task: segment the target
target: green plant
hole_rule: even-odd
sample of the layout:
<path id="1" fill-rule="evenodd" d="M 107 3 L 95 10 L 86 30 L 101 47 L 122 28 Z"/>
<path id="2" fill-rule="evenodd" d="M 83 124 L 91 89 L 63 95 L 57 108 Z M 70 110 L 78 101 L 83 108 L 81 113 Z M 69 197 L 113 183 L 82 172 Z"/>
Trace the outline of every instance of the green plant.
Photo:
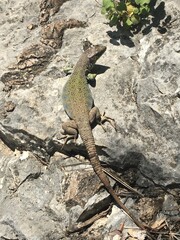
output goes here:
<path id="1" fill-rule="evenodd" d="M 119 24 L 124 27 L 128 28 L 132 28 L 132 27 L 137 25 L 144 19 L 149 15 L 150 9 L 150 5 L 149 5 L 151 0 L 103 0 L 103 4 L 102 6 L 101 13 L 106 15 L 110 22 L 109 21 L 110 26 L 116 25 Z"/>

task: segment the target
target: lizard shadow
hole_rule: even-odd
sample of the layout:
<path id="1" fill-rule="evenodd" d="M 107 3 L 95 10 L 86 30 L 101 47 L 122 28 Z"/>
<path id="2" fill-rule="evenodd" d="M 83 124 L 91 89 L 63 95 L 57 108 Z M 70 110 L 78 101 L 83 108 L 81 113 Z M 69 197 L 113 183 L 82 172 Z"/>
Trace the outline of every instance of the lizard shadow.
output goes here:
<path id="1" fill-rule="evenodd" d="M 110 67 L 102 65 L 96 64 L 95 64 L 91 71 L 92 74 L 97 74 L 98 75 L 102 74 L 107 70 L 110 68 Z M 91 85 L 91 87 L 95 87 L 96 85 L 96 79 L 95 78 L 91 80 L 88 79 L 87 81 L 89 82 L 87 83 Z"/>
<path id="2" fill-rule="evenodd" d="M 93 67 L 91 72 L 94 73 L 99 74 L 97 75 L 102 74 L 106 71 L 106 70 L 110 68 L 110 67 L 104 65 L 96 64 L 95 63 L 94 67 Z"/>

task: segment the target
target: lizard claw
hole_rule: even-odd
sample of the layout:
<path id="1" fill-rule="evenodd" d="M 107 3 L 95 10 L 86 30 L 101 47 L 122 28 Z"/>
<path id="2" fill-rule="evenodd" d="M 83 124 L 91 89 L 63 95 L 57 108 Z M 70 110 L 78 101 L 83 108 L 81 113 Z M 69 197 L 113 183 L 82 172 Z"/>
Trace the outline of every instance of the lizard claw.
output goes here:
<path id="1" fill-rule="evenodd" d="M 65 135 L 63 136 L 56 138 L 58 139 L 54 139 L 57 143 L 61 143 L 59 142 L 63 139 L 65 139 L 64 143 L 62 144 L 61 151 L 67 143 L 68 141 L 73 139 L 75 144 L 76 144 L 76 140 L 77 140 L 76 136 L 72 136 Z"/>
<path id="2" fill-rule="evenodd" d="M 117 130 L 115 120 L 113 118 L 105 116 L 105 112 L 101 115 L 101 119 L 99 123 L 97 124 L 100 124 L 104 131 L 106 132 L 106 131 L 103 125 L 104 122 L 109 122 L 111 126 L 115 129 L 116 132 Z"/>
<path id="3" fill-rule="evenodd" d="M 73 136 L 65 136 L 60 139 L 65 139 L 65 140 L 61 148 L 61 150 L 62 150 L 69 140 L 73 139 L 74 140 L 74 144 L 76 144 L 76 142 L 77 138 Z"/>

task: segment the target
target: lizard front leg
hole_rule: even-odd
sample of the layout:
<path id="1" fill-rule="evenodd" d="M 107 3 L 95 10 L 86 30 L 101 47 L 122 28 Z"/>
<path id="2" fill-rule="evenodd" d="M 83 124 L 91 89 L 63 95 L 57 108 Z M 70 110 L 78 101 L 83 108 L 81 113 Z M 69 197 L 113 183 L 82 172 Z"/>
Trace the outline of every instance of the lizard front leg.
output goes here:
<path id="1" fill-rule="evenodd" d="M 116 127 L 114 119 L 113 119 L 104 115 L 106 114 L 104 112 L 103 115 L 101 115 L 99 110 L 98 108 L 94 106 L 90 111 L 89 115 L 89 119 L 91 124 L 95 122 L 100 125 L 101 125 L 101 126 L 105 132 L 106 130 L 103 125 L 103 123 L 108 122 L 110 123 L 112 127 L 116 130 Z"/>
<path id="2" fill-rule="evenodd" d="M 89 118 L 90 124 L 93 124 L 95 122 L 99 124 L 100 124 L 101 120 L 101 116 L 100 112 L 98 108 L 94 106 L 90 111 L 89 114 Z"/>

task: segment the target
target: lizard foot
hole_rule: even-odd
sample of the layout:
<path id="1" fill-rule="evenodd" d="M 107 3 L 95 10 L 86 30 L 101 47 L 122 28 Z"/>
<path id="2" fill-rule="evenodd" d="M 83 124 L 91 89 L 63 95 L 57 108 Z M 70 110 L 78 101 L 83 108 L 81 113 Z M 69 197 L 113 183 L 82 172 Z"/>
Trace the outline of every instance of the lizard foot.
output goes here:
<path id="1" fill-rule="evenodd" d="M 63 149 L 65 145 L 69 140 L 74 139 L 74 142 L 75 144 L 78 137 L 78 133 L 77 126 L 74 120 L 70 120 L 68 121 L 63 123 L 62 126 L 63 132 L 60 132 L 64 135 L 60 137 L 59 140 L 65 139 L 64 144 L 63 144 L 61 149 Z"/>
<path id="2" fill-rule="evenodd" d="M 58 144 L 61 144 L 61 146 L 62 144 L 61 151 L 64 147 L 68 142 L 68 141 L 73 139 L 74 144 L 76 144 L 77 136 L 78 135 L 70 135 L 66 134 L 63 132 L 61 132 L 61 136 L 60 137 L 58 133 L 58 136 L 52 139 Z M 63 145 L 61 142 L 61 140 L 63 140 L 64 139 Z"/>
<path id="3" fill-rule="evenodd" d="M 115 120 L 113 118 L 105 116 L 105 112 L 101 115 L 101 119 L 102 120 L 98 121 L 98 125 L 99 123 L 105 132 L 106 132 L 106 130 L 103 125 L 103 123 L 108 122 L 109 122 L 111 126 L 115 129 L 116 132 L 117 130 Z"/>
<path id="4" fill-rule="evenodd" d="M 72 136 L 64 135 L 66 136 L 62 136 L 60 139 L 60 140 L 65 139 L 65 140 L 61 148 L 61 151 L 67 143 L 68 141 L 73 139 L 74 144 L 76 144 L 77 137 L 76 136 Z"/>

